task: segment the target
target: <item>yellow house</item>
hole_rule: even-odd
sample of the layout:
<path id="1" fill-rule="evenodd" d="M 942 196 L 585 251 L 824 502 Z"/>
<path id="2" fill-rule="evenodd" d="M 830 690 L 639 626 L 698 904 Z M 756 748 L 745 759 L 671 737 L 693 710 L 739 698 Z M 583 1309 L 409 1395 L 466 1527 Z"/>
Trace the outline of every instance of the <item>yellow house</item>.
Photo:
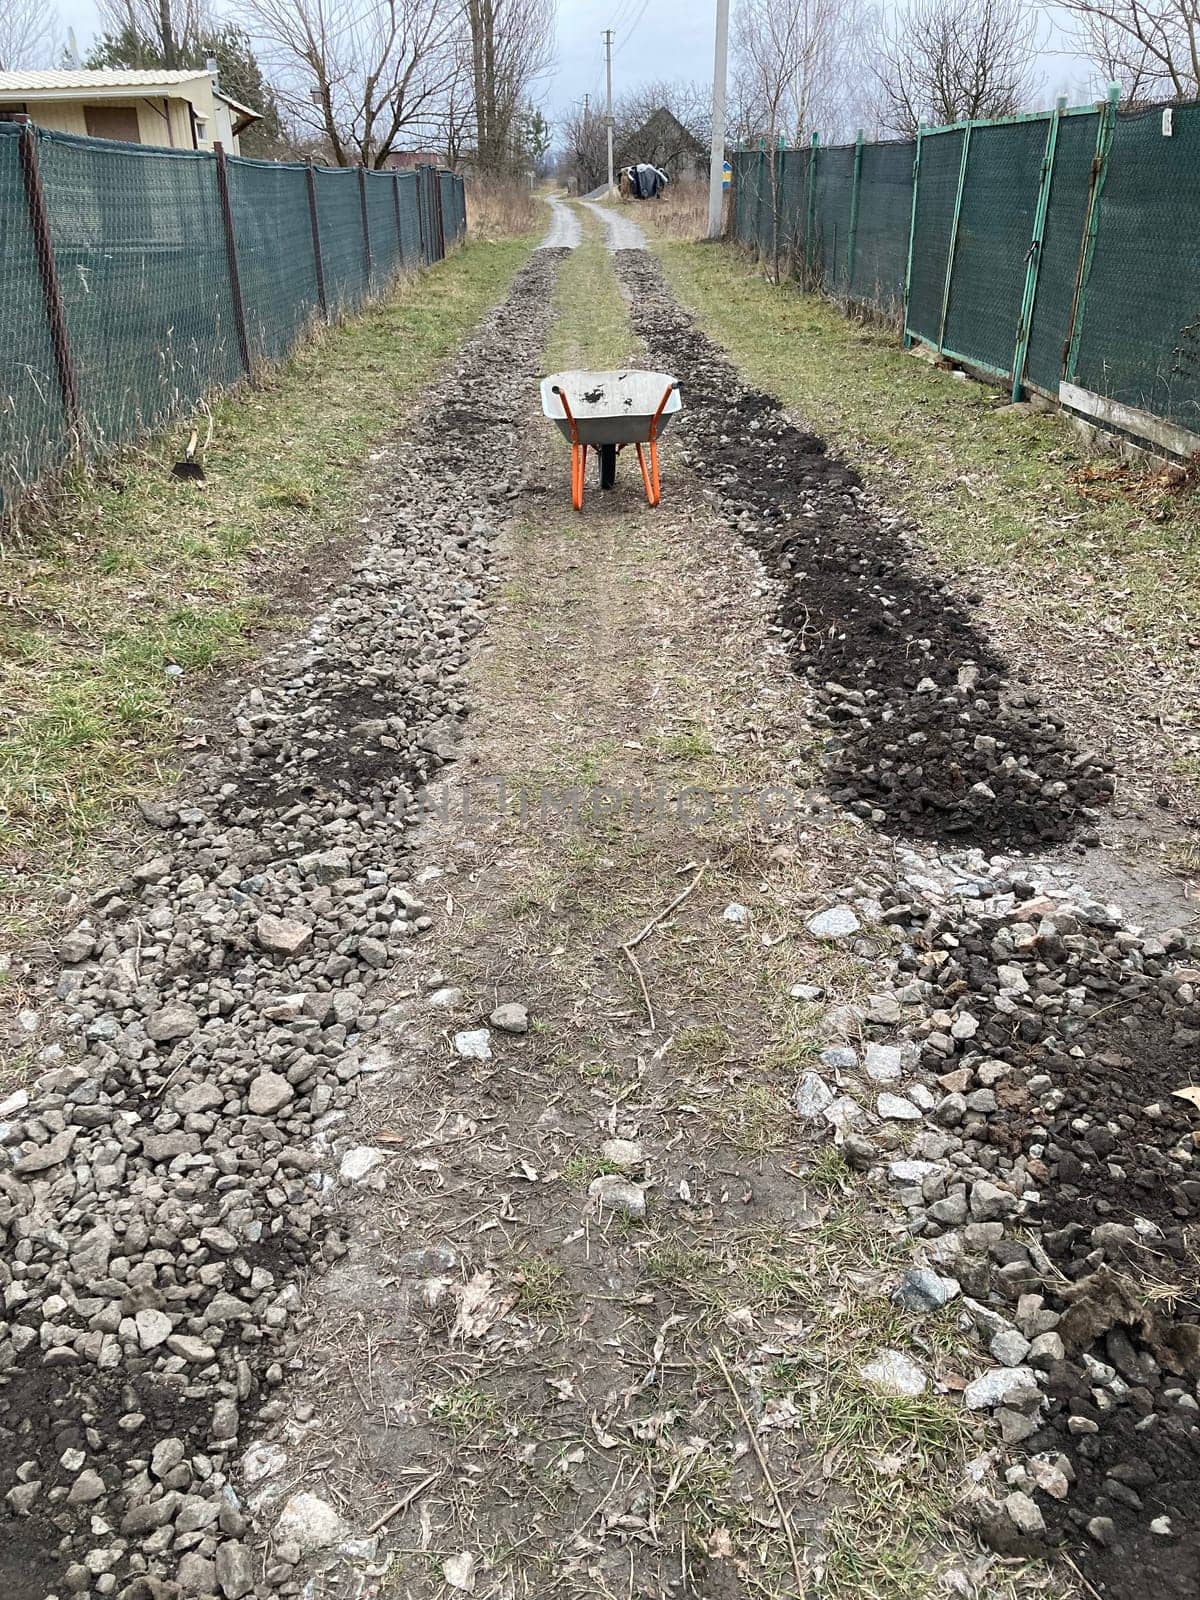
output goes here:
<path id="1" fill-rule="evenodd" d="M 119 69 L 0 72 L 0 121 L 23 115 L 42 127 L 68 133 L 168 148 L 206 150 L 219 141 L 228 154 L 239 154 L 239 135 L 260 116 L 221 91 L 215 73 L 200 68 L 172 71 Z"/>

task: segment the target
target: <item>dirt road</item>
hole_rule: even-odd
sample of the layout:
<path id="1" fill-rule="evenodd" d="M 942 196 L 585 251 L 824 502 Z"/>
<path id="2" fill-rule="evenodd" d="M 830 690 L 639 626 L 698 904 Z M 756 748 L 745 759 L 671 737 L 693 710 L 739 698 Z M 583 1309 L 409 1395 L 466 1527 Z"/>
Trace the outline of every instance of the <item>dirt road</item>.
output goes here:
<path id="1" fill-rule="evenodd" d="M 39 1081 L 1 1109 L 2 1591 L 15 1600 L 78 1596 L 785 1597 L 1192 1595 L 1200 1559 L 1195 1124 L 1198 944 L 1179 929 L 1134 930 L 1074 882 L 1121 769 L 1011 665 L 819 439 L 741 379 L 672 299 L 645 249 L 605 256 L 591 221 L 581 249 L 542 248 L 431 394 L 424 429 L 383 454 L 363 557 L 299 649 L 264 662 L 227 726 L 215 726 L 176 805 L 148 809 L 145 849 L 79 917 L 38 1013 Z M 687 409 L 665 455 L 663 507 L 650 512 L 625 461 L 616 490 L 570 511 L 565 451 L 535 411 L 541 369 L 641 361 L 678 372 Z"/>

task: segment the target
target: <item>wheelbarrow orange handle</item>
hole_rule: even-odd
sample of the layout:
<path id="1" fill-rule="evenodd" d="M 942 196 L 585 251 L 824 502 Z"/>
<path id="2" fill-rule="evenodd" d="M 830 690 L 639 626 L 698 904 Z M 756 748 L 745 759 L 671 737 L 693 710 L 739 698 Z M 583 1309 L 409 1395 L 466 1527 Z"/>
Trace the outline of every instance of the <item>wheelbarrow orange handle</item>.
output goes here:
<path id="1" fill-rule="evenodd" d="M 572 503 L 575 510 L 582 511 L 584 504 L 586 473 L 587 446 L 580 444 L 577 425 L 566 392 L 556 384 L 552 390 L 561 400 L 570 431 L 572 446 Z"/>

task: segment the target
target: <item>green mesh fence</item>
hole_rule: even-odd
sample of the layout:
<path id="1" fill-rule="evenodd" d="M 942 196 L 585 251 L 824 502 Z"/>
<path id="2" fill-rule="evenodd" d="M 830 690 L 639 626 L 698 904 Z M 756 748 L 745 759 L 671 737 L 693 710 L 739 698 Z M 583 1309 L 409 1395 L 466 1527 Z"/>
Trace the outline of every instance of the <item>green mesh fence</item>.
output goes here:
<path id="1" fill-rule="evenodd" d="M 847 289 L 853 299 L 876 306 L 887 315 L 895 315 L 903 307 L 911 220 L 915 142 L 863 144 L 852 268 Z"/>
<path id="2" fill-rule="evenodd" d="M 818 152 L 815 168 L 812 211 L 813 235 L 811 246 L 811 270 L 824 289 L 831 294 L 844 294 L 846 285 L 851 213 L 854 185 L 855 153 L 854 147 L 838 147 Z"/>
<path id="3" fill-rule="evenodd" d="M 239 277 L 245 309 L 248 339 L 254 360 L 277 360 L 287 353 L 321 314 L 305 170 L 295 166 L 231 158 L 228 165 L 231 209 L 234 223 Z"/>
<path id="4" fill-rule="evenodd" d="M 1056 397 L 1063 374 L 1090 190 L 1099 119 L 1098 113 L 1061 118 L 1058 132 L 1045 229 L 1036 286 L 1026 369 L 1027 381 L 1044 392 Z"/>
<path id="5" fill-rule="evenodd" d="M 154 427 L 213 388 L 236 380 L 241 371 L 215 168 L 213 158 L 192 152 L 150 151 L 131 145 L 42 132 L 38 139 L 38 156 L 81 405 L 79 424 L 84 450 L 92 454 Z"/>
<path id="6" fill-rule="evenodd" d="M 397 174 L 400 210 L 403 263 L 407 269 L 422 262 L 422 248 L 417 175 L 410 171 Z M 463 183 L 459 178 L 456 182 L 462 205 Z"/>
<path id="7" fill-rule="evenodd" d="M 1095 253 L 1081 297 L 1078 360 L 1074 381 L 1104 397 L 1147 411 L 1200 434 L 1200 105 L 1171 107 L 1169 135 L 1164 133 L 1162 108 L 1117 120 L 1097 208 Z"/>
<path id="8" fill-rule="evenodd" d="M 19 130 L 13 125 L 0 123 L 0 280 L 4 287 L 0 345 L 0 505 L 59 465 L 66 450 L 66 420 L 54 353 L 44 311 L 42 268 L 30 224 L 19 150 Z"/>
<path id="9" fill-rule="evenodd" d="M 347 312 L 360 305 L 367 293 L 368 283 L 361 201 L 357 175 L 334 169 L 318 169 L 316 173 L 317 200 L 327 300 L 331 311 Z"/>
<path id="10" fill-rule="evenodd" d="M 965 133 L 960 128 L 937 134 L 924 136 L 920 142 L 912 256 L 909 279 L 907 329 L 935 344 L 939 343 L 946 276 Z"/>
<path id="11" fill-rule="evenodd" d="M 735 153 L 732 235 L 767 257 L 779 242 L 779 259 L 826 290 L 893 314 L 906 305 L 906 334 L 1007 382 L 1018 395 L 1026 385 L 1061 398 L 1111 425 L 1163 441 L 1164 430 L 1130 414 L 1128 407 L 1200 434 L 1200 102 L 1118 114 L 1109 106 L 1075 108 L 923 131 L 918 142 L 864 144 L 857 165 L 853 146 Z M 1190 451 L 1190 441 L 1174 436 L 1175 447 Z"/>
<path id="12" fill-rule="evenodd" d="M 452 241 L 462 238 L 466 223 L 462 179 L 428 169 L 428 233 L 421 228 L 419 174 L 316 168 L 229 158 L 222 192 L 220 160 L 211 154 L 81 138 L 0 122 L 0 508 L 11 506 L 31 485 L 76 454 L 91 456 L 150 431 L 263 362 L 284 357 L 320 316 L 335 316 L 384 291 L 397 273 L 441 256 L 440 222 Z"/>
<path id="13" fill-rule="evenodd" d="M 1045 153 L 1049 118 L 973 127 L 962 188 L 943 347 L 993 372 L 1004 375 L 1011 373 L 1028 268 L 1041 165 Z"/>

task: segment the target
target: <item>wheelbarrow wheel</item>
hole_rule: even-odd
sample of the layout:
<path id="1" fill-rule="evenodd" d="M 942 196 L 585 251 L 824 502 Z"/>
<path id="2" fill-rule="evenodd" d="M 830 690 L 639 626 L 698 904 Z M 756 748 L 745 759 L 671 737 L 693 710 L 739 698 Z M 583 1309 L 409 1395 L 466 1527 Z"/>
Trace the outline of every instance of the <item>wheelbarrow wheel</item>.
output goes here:
<path id="1" fill-rule="evenodd" d="M 615 486 L 616 476 L 617 456 L 618 452 L 616 444 L 603 444 L 599 447 L 600 463 L 600 489 L 605 490 L 611 489 Z"/>

